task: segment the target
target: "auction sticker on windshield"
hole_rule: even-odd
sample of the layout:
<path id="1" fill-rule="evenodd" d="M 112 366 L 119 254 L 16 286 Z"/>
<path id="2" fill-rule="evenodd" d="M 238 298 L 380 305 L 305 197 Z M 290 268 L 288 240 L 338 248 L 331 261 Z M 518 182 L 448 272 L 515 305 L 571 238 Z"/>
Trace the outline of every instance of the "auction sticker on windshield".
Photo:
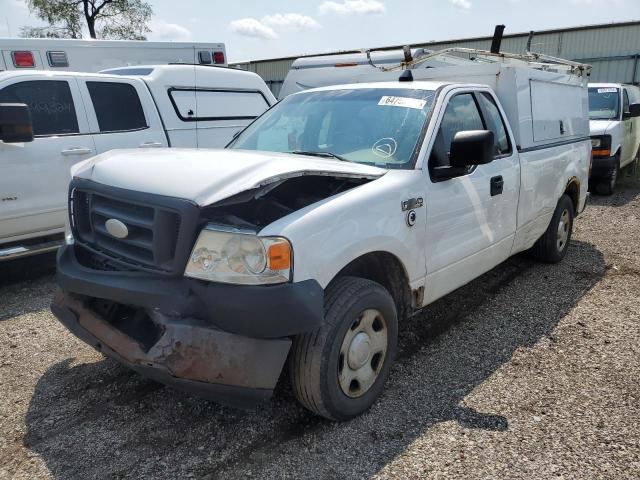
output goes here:
<path id="1" fill-rule="evenodd" d="M 382 96 L 378 104 L 378 105 L 393 106 L 409 108 L 417 109 L 422 110 L 426 104 L 426 100 L 422 100 L 413 98 L 406 97 L 388 96 Z"/>
<path id="2" fill-rule="evenodd" d="M 616 93 L 617 91 L 617 89 L 608 87 L 609 88 L 598 88 L 598 93 Z"/>

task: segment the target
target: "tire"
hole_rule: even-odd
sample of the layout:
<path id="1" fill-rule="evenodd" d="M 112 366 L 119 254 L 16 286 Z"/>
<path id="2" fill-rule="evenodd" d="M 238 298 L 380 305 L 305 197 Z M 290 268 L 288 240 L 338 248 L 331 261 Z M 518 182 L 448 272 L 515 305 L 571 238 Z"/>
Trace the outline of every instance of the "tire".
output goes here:
<path id="1" fill-rule="evenodd" d="M 546 263 L 558 263 L 565 257 L 571 238 L 573 223 L 575 217 L 574 206 L 572 201 L 569 196 L 563 195 L 558 202 L 550 223 L 546 231 L 536 242 L 529 252 L 533 258 Z"/>
<path id="2" fill-rule="evenodd" d="M 367 411 L 380 395 L 396 355 L 398 323 L 394 301 L 388 291 L 378 283 L 365 279 L 353 277 L 343 277 L 338 279 L 327 288 L 325 296 L 325 323 L 317 330 L 299 336 L 294 339 L 289 365 L 293 390 L 298 401 L 313 413 L 334 421 L 348 420 Z M 379 351 L 386 330 L 386 349 Z M 373 377 L 365 374 L 373 371 Z M 374 348 L 366 348 L 373 343 Z M 369 331 L 364 327 L 370 324 Z M 364 379 L 361 385 L 359 378 Z"/>
<path id="3" fill-rule="evenodd" d="M 617 155 L 614 167 L 607 176 L 601 179 L 596 183 L 596 187 L 595 191 L 601 195 L 613 195 L 615 188 L 620 172 L 620 155 Z"/>
<path id="4" fill-rule="evenodd" d="M 638 175 L 638 171 L 640 160 L 640 150 L 639 150 L 634 158 L 633 162 L 629 165 L 628 170 L 628 175 L 632 177 L 637 177 Z"/>

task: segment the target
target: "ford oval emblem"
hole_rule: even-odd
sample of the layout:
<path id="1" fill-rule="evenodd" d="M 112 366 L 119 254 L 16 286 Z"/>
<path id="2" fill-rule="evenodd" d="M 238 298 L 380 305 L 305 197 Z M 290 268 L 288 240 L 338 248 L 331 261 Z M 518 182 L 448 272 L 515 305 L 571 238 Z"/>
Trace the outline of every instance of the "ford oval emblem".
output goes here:
<path id="1" fill-rule="evenodd" d="M 112 218 L 105 221 L 105 226 L 108 233 L 112 236 L 119 239 L 123 239 L 127 237 L 129 233 L 129 231 L 127 227 L 122 221 Z"/>

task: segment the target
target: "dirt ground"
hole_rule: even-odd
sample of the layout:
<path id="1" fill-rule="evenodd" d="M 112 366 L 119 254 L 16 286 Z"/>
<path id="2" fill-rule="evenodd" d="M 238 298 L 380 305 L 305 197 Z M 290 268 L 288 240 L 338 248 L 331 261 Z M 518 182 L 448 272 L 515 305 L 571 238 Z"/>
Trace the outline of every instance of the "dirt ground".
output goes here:
<path id="1" fill-rule="evenodd" d="M 640 181 L 626 179 L 613 197 L 591 197 L 587 211 L 577 219 L 569 256 L 559 265 L 539 265 L 519 255 L 443 299 L 401 325 L 401 352 L 383 396 L 366 415 L 341 425 L 316 418 L 297 404 L 284 381 L 272 401 L 253 411 L 237 411 L 175 391 L 134 374 L 75 339 L 54 318 L 47 307 L 54 288 L 52 255 L 0 266 L 0 478 L 34 479 L 139 478 L 417 478 L 564 478 L 640 479 Z"/>

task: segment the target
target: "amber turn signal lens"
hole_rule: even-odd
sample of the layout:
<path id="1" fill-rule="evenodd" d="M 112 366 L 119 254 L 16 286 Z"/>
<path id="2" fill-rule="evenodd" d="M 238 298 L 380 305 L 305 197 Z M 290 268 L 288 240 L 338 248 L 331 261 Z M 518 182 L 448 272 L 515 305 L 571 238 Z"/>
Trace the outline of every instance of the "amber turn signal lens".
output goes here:
<path id="1" fill-rule="evenodd" d="M 281 242 L 277 243 L 274 243 L 269 246 L 267 251 L 268 267 L 271 270 L 284 270 L 290 268 L 291 258 L 291 254 L 290 245 L 286 242 Z"/>
<path id="2" fill-rule="evenodd" d="M 606 149 L 593 149 L 592 151 L 592 155 L 595 157 L 606 157 L 610 156 L 610 150 Z"/>

